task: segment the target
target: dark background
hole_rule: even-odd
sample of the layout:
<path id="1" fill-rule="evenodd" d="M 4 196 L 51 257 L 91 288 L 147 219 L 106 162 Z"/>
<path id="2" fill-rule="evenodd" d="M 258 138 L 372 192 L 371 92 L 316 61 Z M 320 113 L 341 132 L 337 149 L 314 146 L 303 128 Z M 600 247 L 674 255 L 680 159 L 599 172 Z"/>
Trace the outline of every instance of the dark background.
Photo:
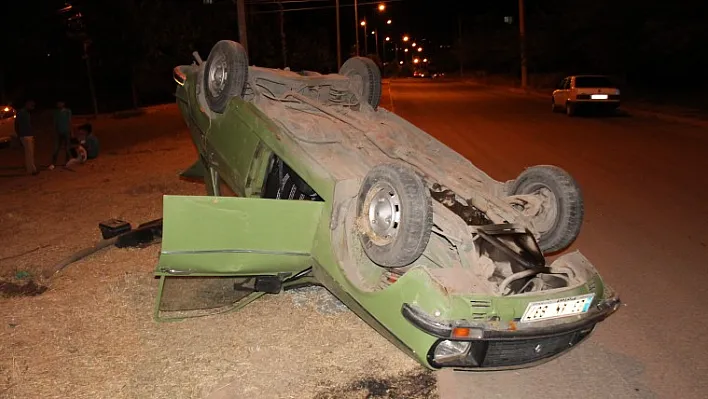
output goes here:
<path id="1" fill-rule="evenodd" d="M 76 113 L 91 112 L 91 99 L 82 42 L 89 40 L 88 52 L 100 112 L 111 111 L 173 100 L 174 84 L 171 71 L 175 65 L 191 63 L 194 49 L 205 59 L 212 45 L 220 39 L 238 40 L 236 6 L 232 0 L 215 0 L 208 6 L 201 0 L 73 0 L 70 12 L 58 13 L 66 2 L 51 0 L 6 1 L 0 12 L 3 52 L 0 62 L 0 101 L 19 104 L 26 98 L 34 98 L 40 107 L 50 107 L 59 98 L 67 100 Z M 528 64 L 532 84 L 543 85 L 566 73 L 600 73 L 613 75 L 626 91 L 681 101 L 704 98 L 708 65 L 708 7 L 705 2 L 684 0 L 651 3 L 637 0 L 563 0 L 526 1 Z M 361 0 L 359 19 L 368 18 L 369 29 L 380 28 L 380 42 L 387 35 L 400 44 L 404 33 L 425 47 L 425 53 L 437 71 L 459 72 L 461 58 L 468 73 L 519 77 L 518 0 L 479 1 L 423 0 L 388 1 L 385 13 L 378 13 L 375 2 Z M 282 0 L 288 67 L 334 73 L 337 68 L 334 0 Z M 250 64 L 268 67 L 283 67 L 279 6 L 275 0 L 247 0 Z M 355 22 L 351 0 L 342 0 L 341 21 L 343 60 L 353 54 Z M 393 45 L 388 46 L 383 61 L 394 61 Z M 374 39 L 369 34 L 369 54 L 375 53 Z M 358 27 L 363 52 L 363 30 Z M 394 23 L 388 27 L 385 22 L 389 17 Z M 504 22 L 507 15 L 512 17 L 511 23 Z"/>

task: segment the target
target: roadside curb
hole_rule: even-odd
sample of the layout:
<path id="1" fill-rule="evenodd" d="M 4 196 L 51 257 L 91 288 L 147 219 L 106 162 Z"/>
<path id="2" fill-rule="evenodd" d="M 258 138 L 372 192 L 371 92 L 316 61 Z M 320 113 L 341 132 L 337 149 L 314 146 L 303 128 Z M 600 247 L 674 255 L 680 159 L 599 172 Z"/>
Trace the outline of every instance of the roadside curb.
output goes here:
<path id="1" fill-rule="evenodd" d="M 688 117 L 657 111 L 652 111 L 639 107 L 622 105 L 621 108 L 634 115 L 649 118 L 654 118 L 670 122 L 692 125 L 696 127 L 708 128 L 708 120 L 701 119 L 696 117 Z M 549 98 L 549 94 L 540 92 L 535 89 L 530 89 L 526 90 L 519 88 L 500 85 L 488 84 L 483 83 L 472 80 L 464 79 L 465 83 L 507 92 L 519 95 L 523 95 L 541 99 Z"/>

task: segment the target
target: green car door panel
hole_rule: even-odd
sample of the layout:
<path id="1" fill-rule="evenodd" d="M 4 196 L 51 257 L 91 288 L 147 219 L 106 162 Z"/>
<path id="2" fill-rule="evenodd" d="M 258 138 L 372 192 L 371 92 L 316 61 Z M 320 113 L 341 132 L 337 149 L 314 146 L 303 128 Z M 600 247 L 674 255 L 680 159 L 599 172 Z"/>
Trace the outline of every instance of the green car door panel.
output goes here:
<path id="1" fill-rule="evenodd" d="M 297 272 L 309 266 L 316 228 L 322 215 L 323 203 L 310 201 L 281 201 L 253 198 L 227 197 L 165 196 L 163 208 L 164 221 L 161 256 L 157 268 L 157 272 L 177 274 L 213 274 L 236 275 L 271 274 L 282 272 Z"/>

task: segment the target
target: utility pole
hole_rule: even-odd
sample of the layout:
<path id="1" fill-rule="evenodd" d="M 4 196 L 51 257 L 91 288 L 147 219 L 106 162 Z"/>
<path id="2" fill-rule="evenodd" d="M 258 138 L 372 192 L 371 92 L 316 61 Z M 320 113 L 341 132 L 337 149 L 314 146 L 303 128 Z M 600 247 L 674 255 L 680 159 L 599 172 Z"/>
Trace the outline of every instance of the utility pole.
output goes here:
<path id="1" fill-rule="evenodd" d="M 519 19 L 520 39 L 521 61 L 521 87 L 526 90 L 527 87 L 527 61 L 526 50 L 525 27 L 525 21 L 524 0 L 518 0 L 519 8 Z"/>
<path id="2" fill-rule="evenodd" d="M 287 47 L 285 29 L 284 11 L 284 7 L 282 1 L 278 1 L 280 11 L 279 16 L 280 29 L 281 41 L 281 50 L 283 61 L 283 68 L 286 68 L 288 66 L 287 59 Z"/>
<path id="3" fill-rule="evenodd" d="M 459 44 L 458 49 L 459 53 L 460 73 L 460 77 L 464 77 L 464 66 L 463 61 L 464 53 L 463 44 L 462 27 L 462 23 L 461 16 L 458 12 L 458 20 L 459 40 Z"/>
<path id="4" fill-rule="evenodd" d="M 247 28 L 246 23 L 246 17 L 245 0 L 236 0 L 237 4 L 238 23 L 239 33 L 239 40 L 240 44 L 244 47 L 247 55 L 248 53 Z"/>
<path id="5" fill-rule="evenodd" d="M 381 59 L 380 56 L 381 58 L 379 51 L 379 44 L 378 29 L 375 29 L 374 32 L 376 44 L 376 54 L 379 59 Z"/>
<path id="6" fill-rule="evenodd" d="M 337 69 L 341 68 L 342 63 L 341 56 L 342 53 L 341 48 L 341 44 L 340 21 L 340 0 L 336 0 L 336 25 L 337 47 Z"/>
<path id="7" fill-rule="evenodd" d="M 364 37 L 365 41 L 364 46 L 365 53 L 364 56 L 368 56 L 369 52 L 368 51 L 368 26 L 366 25 L 363 26 L 364 30 Z M 366 20 L 367 19 L 363 20 L 366 21 Z"/>
<path id="8" fill-rule="evenodd" d="M 93 79 L 91 69 L 90 59 L 88 54 L 88 50 L 89 40 L 85 39 L 83 42 L 83 58 L 85 59 L 87 70 L 90 91 L 92 99 L 93 107 L 95 116 L 98 116 L 98 108 Z"/>
<path id="9" fill-rule="evenodd" d="M 354 0 L 354 5 L 355 23 L 356 43 L 356 55 L 360 57 L 359 33 L 358 35 L 358 31 L 359 27 L 358 6 L 358 1 Z"/>

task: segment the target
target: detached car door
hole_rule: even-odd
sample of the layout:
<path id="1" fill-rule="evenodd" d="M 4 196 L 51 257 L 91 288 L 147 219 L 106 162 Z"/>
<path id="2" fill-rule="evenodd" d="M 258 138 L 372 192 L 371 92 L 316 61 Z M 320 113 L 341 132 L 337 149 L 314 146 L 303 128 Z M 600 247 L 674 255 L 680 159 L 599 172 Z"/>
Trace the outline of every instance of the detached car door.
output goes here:
<path id="1" fill-rule="evenodd" d="M 163 221 L 162 248 L 155 274 L 160 280 L 159 292 L 155 312 L 156 319 L 163 319 L 160 311 L 183 311 L 215 307 L 213 303 L 221 298 L 233 302 L 220 305 L 240 307 L 266 293 L 276 293 L 289 283 L 305 277 L 312 264 L 311 250 L 323 210 L 324 202 L 310 201 L 287 201 L 259 198 L 197 196 L 163 196 Z M 228 282 L 226 286 L 214 283 L 215 279 Z M 185 281 L 181 286 L 171 285 L 178 280 Z M 165 306 L 163 296 L 172 297 Z M 237 295 L 239 290 L 246 295 Z M 212 305 L 203 305 L 204 300 Z M 207 281 L 201 285 L 196 281 Z"/>

